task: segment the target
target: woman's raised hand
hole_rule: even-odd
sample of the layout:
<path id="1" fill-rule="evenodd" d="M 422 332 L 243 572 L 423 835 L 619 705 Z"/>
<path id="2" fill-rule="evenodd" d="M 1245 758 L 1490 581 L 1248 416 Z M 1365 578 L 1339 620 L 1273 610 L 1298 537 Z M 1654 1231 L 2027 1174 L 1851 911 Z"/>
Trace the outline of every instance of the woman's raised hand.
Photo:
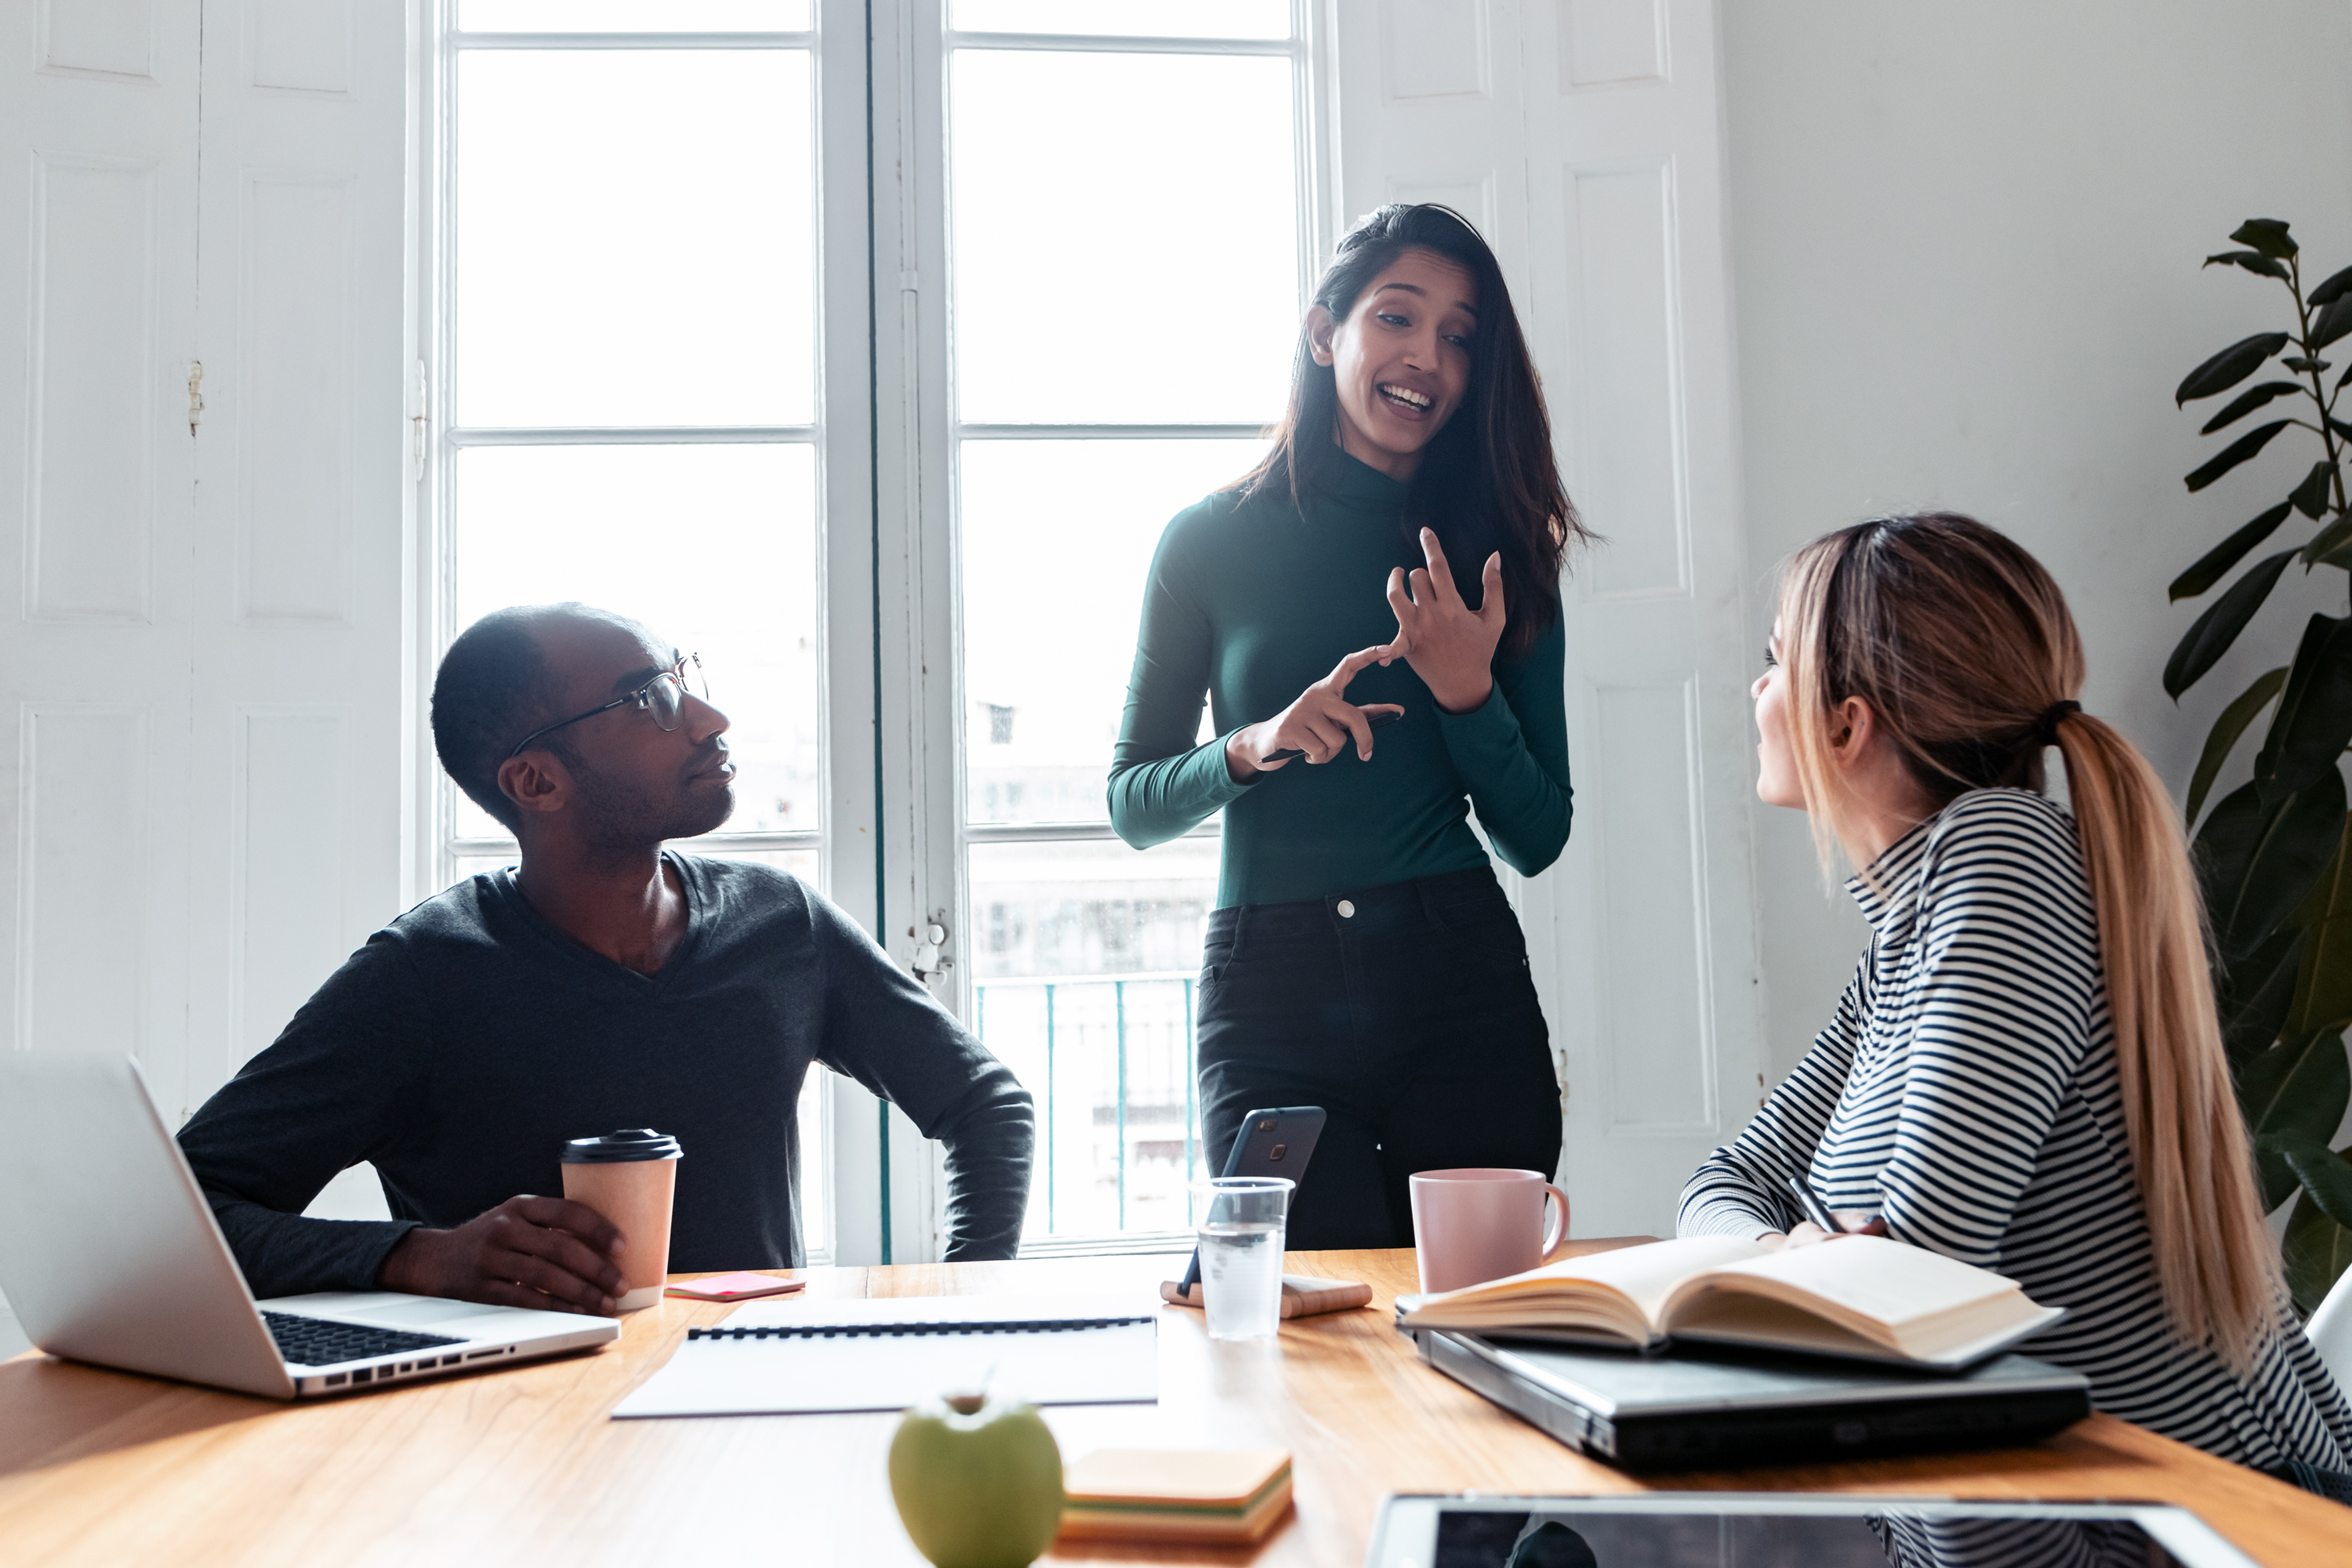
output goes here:
<path id="1" fill-rule="evenodd" d="M 1408 574 L 1401 566 L 1391 572 L 1386 595 L 1398 618 L 1399 635 L 1385 651 L 1387 658 L 1404 657 L 1441 706 L 1450 712 L 1468 712 L 1485 704 L 1492 689 L 1491 663 L 1507 622 L 1499 552 L 1488 556 L 1482 573 L 1482 604 L 1475 612 L 1468 607 L 1454 584 L 1446 557 L 1435 534 L 1425 527 L 1419 534 L 1427 564 Z"/>
<path id="2" fill-rule="evenodd" d="M 1369 762 L 1373 751 L 1370 720 L 1373 716 L 1404 711 L 1399 704 L 1373 704 L 1359 707 L 1345 700 L 1344 691 L 1356 675 L 1374 662 L 1386 662 L 1395 655 L 1391 645 L 1381 645 L 1350 654 L 1275 717 L 1235 731 L 1226 742 L 1225 755 L 1230 775 L 1238 783 L 1286 765 L 1291 759 L 1270 760 L 1278 752 L 1296 749 L 1310 765 L 1323 763 L 1339 755 L 1352 739 L 1359 757 Z"/>

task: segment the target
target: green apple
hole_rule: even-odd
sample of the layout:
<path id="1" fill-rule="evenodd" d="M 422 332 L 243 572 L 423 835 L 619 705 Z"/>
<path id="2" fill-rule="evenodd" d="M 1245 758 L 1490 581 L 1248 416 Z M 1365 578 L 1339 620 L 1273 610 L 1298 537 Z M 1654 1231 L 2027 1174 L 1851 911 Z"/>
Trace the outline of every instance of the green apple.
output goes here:
<path id="1" fill-rule="evenodd" d="M 922 1554 L 938 1568 L 1024 1568 L 1043 1552 L 1055 1534 L 1065 1500 L 1059 1447 L 1034 1407 L 992 1392 L 929 1400 L 906 1412 L 891 1445 L 887 1464 L 892 1494 L 907 1532 Z"/>

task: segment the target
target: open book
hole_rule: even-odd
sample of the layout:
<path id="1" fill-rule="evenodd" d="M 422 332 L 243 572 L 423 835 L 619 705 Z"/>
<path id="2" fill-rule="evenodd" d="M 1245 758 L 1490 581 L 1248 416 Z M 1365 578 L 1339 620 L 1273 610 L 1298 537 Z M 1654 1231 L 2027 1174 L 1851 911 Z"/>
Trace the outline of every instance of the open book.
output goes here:
<path id="1" fill-rule="evenodd" d="M 1735 1343 L 1958 1370 L 2057 1322 L 2064 1310 L 2037 1306 L 2011 1279 L 1916 1247 L 1880 1237 L 1853 1236 L 1821 1244 L 1773 1251 L 1738 1237 L 1699 1237 L 1647 1244 L 1585 1256 L 1453 1292 L 1400 1298 L 1401 1326 L 1654 1348 L 1672 1338 Z"/>

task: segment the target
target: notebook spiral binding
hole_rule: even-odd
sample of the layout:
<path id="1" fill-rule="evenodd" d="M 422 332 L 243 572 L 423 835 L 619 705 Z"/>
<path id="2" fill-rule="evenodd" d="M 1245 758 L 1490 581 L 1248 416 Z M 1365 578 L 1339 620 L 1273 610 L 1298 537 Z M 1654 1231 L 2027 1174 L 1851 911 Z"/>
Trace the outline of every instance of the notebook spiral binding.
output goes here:
<path id="1" fill-rule="evenodd" d="M 750 1328 L 689 1328 L 688 1340 L 717 1340 L 917 1337 L 959 1334 L 1027 1333 L 1077 1331 L 1156 1322 L 1154 1315 L 1139 1314 L 1081 1320 L 1069 1319 L 966 1322 L 908 1323 L 877 1325 L 782 1325 Z"/>

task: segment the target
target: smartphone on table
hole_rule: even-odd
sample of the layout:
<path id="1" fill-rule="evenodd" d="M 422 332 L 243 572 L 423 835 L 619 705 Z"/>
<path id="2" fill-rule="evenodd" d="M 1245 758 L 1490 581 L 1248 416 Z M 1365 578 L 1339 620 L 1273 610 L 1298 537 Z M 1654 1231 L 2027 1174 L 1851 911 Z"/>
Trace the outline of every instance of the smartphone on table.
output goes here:
<path id="1" fill-rule="evenodd" d="M 1310 1106 L 1253 1110 L 1245 1117 L 1220 1174 L 1225 1177 L 1286 1177 L 1298 1184 L 1328 1117 L 1323 1109 Z M 1200 1259 L 1197 1246 L 1180 1289 L 1188 1295 L 1200 1279 Z"/>

